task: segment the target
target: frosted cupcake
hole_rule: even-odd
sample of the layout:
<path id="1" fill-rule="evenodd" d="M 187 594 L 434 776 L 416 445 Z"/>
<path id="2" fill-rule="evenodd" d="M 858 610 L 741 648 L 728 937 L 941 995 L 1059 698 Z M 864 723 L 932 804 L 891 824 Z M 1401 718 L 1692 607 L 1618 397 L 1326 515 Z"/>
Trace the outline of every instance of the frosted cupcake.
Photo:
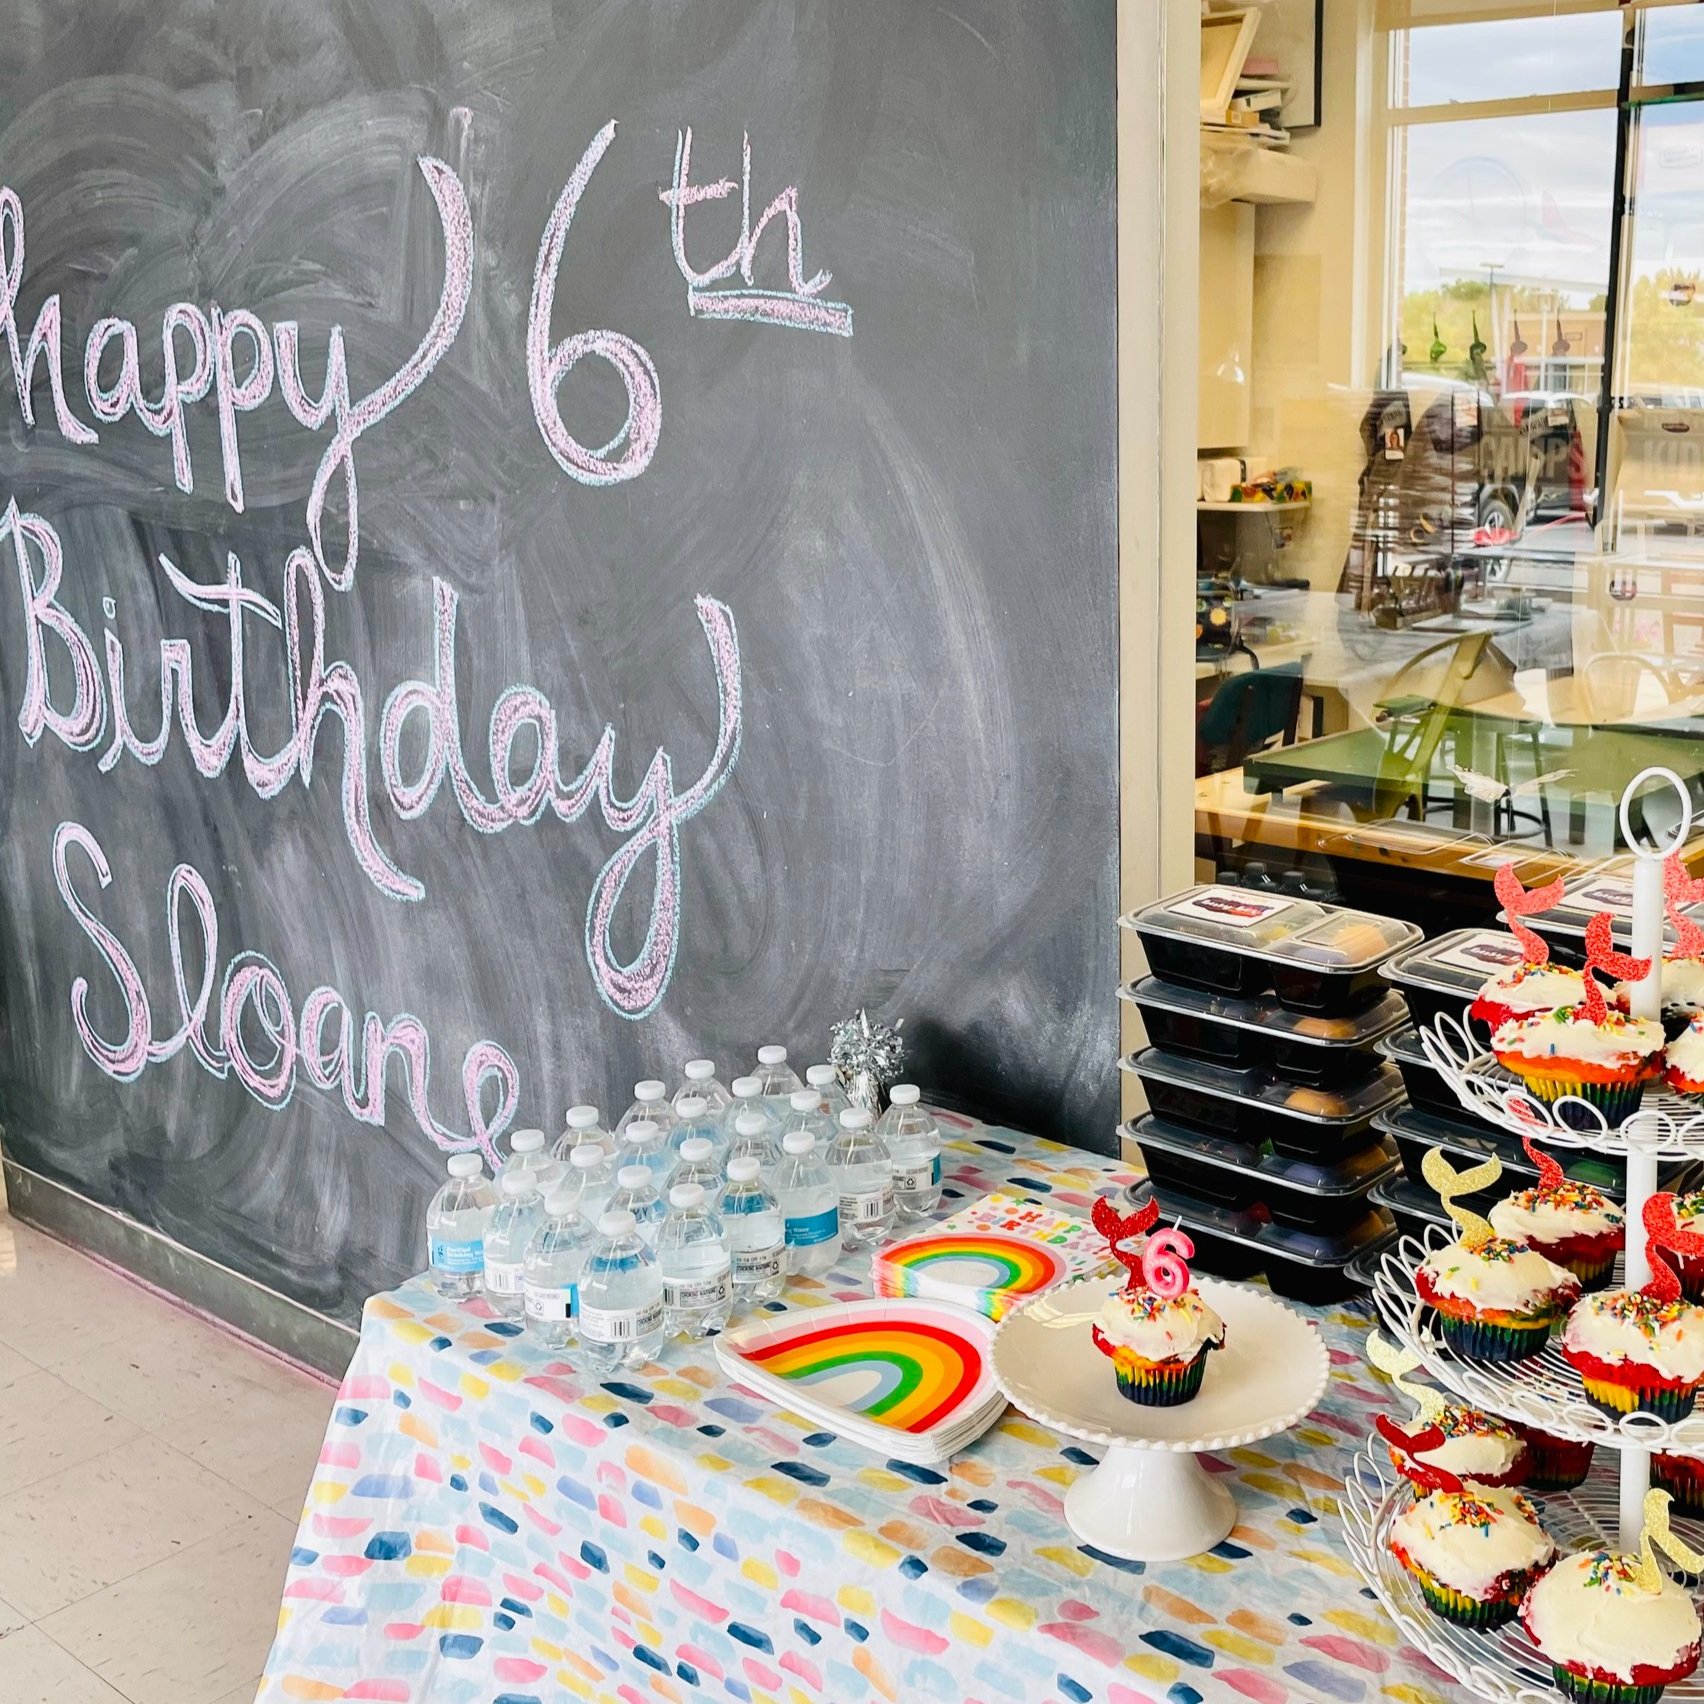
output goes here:
<path id="1" fill-rule="evenodd" d="M 1667 1037 L 1676 1037 L 1704 1012 L 1704 957 L 1664 957 L 1662 972 L 1661 1020 Z M 1635 982 L 1625 981 L 1616 984 L 1611 993 L 1611 1003 L 1622 1012 L 1629 1011 Z"/>
<path id="2" fill-rule="evenodd" d="M 1616 1255 L 1625 1245 L 1625 1214 L 1606 1194 L 1591 1186 L 1569 1180 L 1558 1163 L 1536 1147 L 1528 1136 L 1523 1144 L 1540 1171 L 1539 1185 L 1516 1193 L 1497 1203 L 1488 1214 L 1491 1227 L 1499 1236 L 1522 1243 L 1576 1274 L 1585 1289 L 1600 1288 L 1610 1280 Z"/>
<path id="3" fill-rule="evenodd" d="M 1667 1087 L 1679 1094 L 1692 1097 L 1704 1097 L 1704 1018 L 1695 1017 L 1688 1022 L 1674 1038 L 1667 1043 L 1663 1079 Z"/>
<path id="4" fill-rule="evenodd" d="M 1407 1453 L 1391 1445 L 1392 1462 L 1402 1473 L 1409 1471 L 1403 1457 L 1423 1467 L 1441 1470 L 1466 1484 L 1488 1487 L 1517 1487 L 1523 1484 L 1528 1455 L 1525 1443 L 1508 1423 L 1473 1408 L 1445 1402 L 1426 1418 L 1428 1426 L 1437 1430 L 1443 1441 Z"/>
<path id="5" fill-rule="evenodd" d="M 1540 1524 L 1536 1507 L 1514 1489 L 1473 1486 L 1454 1491 L 1437 1489 L 1420 1497 L 1392 1521 L 1388 1541 L 1393 1554 L 1415 1581 L 1430 1610 L 1456 1625 L 1482 1630 L 1494 1629 L 1513 1620 L 1532 1582 L 1555 1557 L 1557 1549 Z"/>
<path id="6" fill-rule="evenodd" d="M 1487 979 L 1469 1008 L 1469 1017 L 1483 1024 L 1492 1033 L 1508 1022 L 1518 1022 L 1556 1010 L 1560 1007 L 1578 1005 L 1584 998 L 1584 979 L 1580 971 L 1544 963 L 1525 963 Z"/>
<path id="7" fill-rule="evenodd" d="M 1683 1296 L 1690 1301 L 1704 1303 L 1704 1256 L 1694 1256 L 1673 1250 L 1669 1258 L 1677 1273 Z M 1683 1232 L 1694 1234 L 1704 1233 L 1704 1191 L 1687 1191 L 1674 1196 L 1674 1208 L 1677 1224 Z"/>

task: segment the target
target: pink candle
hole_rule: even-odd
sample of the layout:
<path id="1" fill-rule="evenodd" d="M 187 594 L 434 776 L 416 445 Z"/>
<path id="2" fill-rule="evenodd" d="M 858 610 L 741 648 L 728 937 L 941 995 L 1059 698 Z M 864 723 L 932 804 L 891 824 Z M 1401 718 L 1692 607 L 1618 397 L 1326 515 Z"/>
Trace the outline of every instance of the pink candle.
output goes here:
<path id="1" fill-rule="evenodd" d="M 1142 1254 L 1143 1279 L 1148 1288 L 1161 1297 L 1170 1300 L 1181 1296 L 1189 1286 L 1190 1274 L 1186 1261 L 1195 1251 L 1192 1239 L 1178 1227 L 1159 1231 L 1148 1238 Z"/>

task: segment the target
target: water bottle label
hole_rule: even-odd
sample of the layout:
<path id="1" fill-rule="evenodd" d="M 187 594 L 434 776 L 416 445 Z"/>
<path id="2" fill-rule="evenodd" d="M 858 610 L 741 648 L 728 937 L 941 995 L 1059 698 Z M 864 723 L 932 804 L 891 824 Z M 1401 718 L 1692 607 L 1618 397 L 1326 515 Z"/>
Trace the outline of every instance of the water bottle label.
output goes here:
<path id="1" fill-rule="evenodd" d="M 893 1191 L 890 1185 L 878 1192 L 839 1196 L 839 1217 L 855 1224 L 872 1223 L 890 1216 L 894 1209 Z"/>
<path id="2" fill-rule="evenodd" d="M 695 1310 L 712 1308 L 726 1304 L 732 1299 L 732 1270 L 724 1267 L 718 1273 L 681 1280 L 664 1279 L 664 1306 L 673 1310 Z"/>
<path id="3" fill-rule="evenodd" d="M 488 1293 L 513 1296 L 523 1294 L 523 1265 L 518 1262 L 497 1262 L 487 1261 L 484 1270 L 484 1287 Z"/>
<path id="4" fill-rule="evenodd" d="M 943 1182 L 942 1161 L 938 1151 L 931 1161 L 931 1184 L 938 1187 Z"/>
<path id="5" fill-rule="evenodd" d="M 790 1218 L 785 1221 L 785 1244 L 794 1247 L 807 1247 L 821 1244 L 837 1237 L 839 1230 L 839 1216 L 836 1208 L 831 1207 L 817 1213 Z"/>
<path id="6" fill-rule="evenodd" d="M 429 1241 L 429 1261 L 433 1270 L 462 1275 L 480 1273 L 484 1265 L 483 1238 L 452 1240 L 433 1236 Z"/>
<path id="7" fill-rule="evenodd" d="M 893 1174 L 894 1189 L 903 1193 L 922 1193 L 938 1183 L 938 1163 L 926 1159 L 910 1163 L 896 1164 Z"/>
<path id="8" fill-rule="evenodd" d="M 639 1309 L 613 1309 L 582 1307 L 579 1318 L 580 1335 L 587 1341 L 606 1344 L 627 1343 L 661 1330 L 663 1323 L 663 1299 L 660 1295 Z"/>
<path id="9" fill-rule="evenodd" d="M 571 1285 L 547 1288 L 536 1285 L 525 1285 L 525 1314 L 532 1319 L 559 1323 L 570 1320 L 574 1315 L 578 1286 Z"/>
<path id="10" fill-rule="evenodd" d="M 765 1282 L 782 1276 L 784 1261 L 784 1245 L 778 1244 L 764 1249 L 746 1249 L 735 1251 L 732 1258 L 733 1274 L 736 1280 L 751 1282 Z"/>

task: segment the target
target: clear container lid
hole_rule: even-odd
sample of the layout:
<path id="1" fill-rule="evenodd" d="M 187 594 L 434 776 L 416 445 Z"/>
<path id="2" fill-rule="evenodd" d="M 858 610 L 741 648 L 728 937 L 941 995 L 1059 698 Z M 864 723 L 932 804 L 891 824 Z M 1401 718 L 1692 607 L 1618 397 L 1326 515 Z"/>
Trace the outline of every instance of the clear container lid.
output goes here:
<path id="1" fill-rule="evenodd" d="M 1382 968 L 1382 975 L 1399 986 L 1412 985 L 1440 995 L 1472 999 L 1485 982 L 1504 971 L 1519 967 L 1523 960 L 1522 950 L 1509 931 L 1485 928 L 1457 930 L 1392 957 Z"/>
<path id="2" fill-rule="evenodd" d="M 1122 918 L 1124 926 L 1184 942 L 1215 947 L 1256 958 L 1344 972 L 1361 970 L 1422 939 L 1422 931 L 1411 923 L 1285 895 L 1216 885 L 1200 885 Z"/>
<path id="3" fill-rule="evenodd" d="M 1538 1171 L 1514 1136 L 1464 1125 L 1424 1109 L 1406 1106 L 1378 1115 L 1373 1126 L 1384 1137 L 1411 1140 L 1442 1149 L 1458 1171 L 1494 1157 L 1502 1163 L 1503 1175 L 1496 1188 L 1506 1183 L 1511 1192 L 1537 1183 Z M 1558 1149 L 1555 1157 L 1564 1161 L 1570 1157 L 1569 1151 Z M 1429 1195 L 1435 1206 L 1436 1194 Z"/>
<path id="4" fill-rule="evenodd" d="M 1396 1068 L 1386 1062 L 1364 1082 L 1341 1089 L 1302 1087 L 1261 1070 L 1219 1066 L 1150 1047 L 1121 1061 L 1123 1068 L 1144 1077 L 1207 1095 L 1266 1106 L 1288 1116 L 1322 1124 L 1346 1124 L 1362 1119 L 1402 1100 L 1405 1091 Z"/>
<path id="5" fill-rule="evenodd" d="M 1277 1154 L 1262 1145 L 1237 1142 L 1176 1126 L 1150 1113 L 1122 1126 L 1119 1133 L 1143 1146 L 1206 1168 L 1262 1178 L 1289 1190 L 1325 1198 L 1364 1194 L 1372 1185 L 1393 1174 L 1401 1165 L 1393 1144 L 1380 1141 L 1336 1164 L 1327 1165 Z"/>
<path id="6" fill-rule="evenodd" d="M 1400 868 L 1483 877 L 1488 886 L 1498 867 L 1512 861 L 1523 883 L 1530 887 L 1552 879 L 1573 865 L 1565 855 L 1513 848 L 1476 831 L 1451 828 L 1436 822 L 1420 823 L 1406 817 L 1362 823 L 1321 843 L 1320 850 L 1325 856 L 1351 856 Z"/>
<path id="7" fill-rule="evenodd" d="M 1330 1047 L 1363 1046 L 1407 1022 L 1407 1007 L 1394 992 L 1385 995 L 1365 1011 L 1350 1017 L 1324 1017 L 1291 1011 L 1271 999 L 1238 997 L 1172 983 L 1150 976 L 1121 987 L 1119 997 L 1140 1005 L 1151 1005 L 1176 1015 L 1193 1017 L 1244 1029 L 1258 1029 L 1280 1034 L 1285 1040 Z"/>
<path id="8" fill-rule="evenodd" d="M 1539 934 L 1559 934 L 1581 938 L 1594 915 L 1607 910 L 1613 918 L 1616 935 L 1626 939 L 1630 934 L 1633 881 L 1632 858 L 1622 857 L 1599 865 L 1567 882 L 1558 905 L 1522 919 Z M 1704 924 L 1704 905 L 1684 908 L 1690 918 Z M 1664 925 L 1665 939 L 1674 940 L 1676 931 L 1665 910 Z M 1499 918 L 1506 921 L 1506 913 L 1499 913 Z"/>
<path id="9" fill-rule="evenodd" d="M 1403 1176 L 1382 1182 L 1369 1195 L 1374 1204 L 1387 1210 L 1397 1210 L 1449 1230 L 1453 1223 L 1433 1192 Z"/>
<path id="10" fill-rule="evenodd" d="M 1369 1251 L 1396 1240 L 1396 1227 L 1388 1212 L 1370 1205 L 1366 1216 L 1340 1234 L 1330 1235 L 1276 1222 L 1261 1209 L 1237 1210 L 1203 1200 L 1169 1188 L 1162 1196 L 1163 1222 L 1177 1221 L 1183 1228 L 1223 1238 L 1255 1251 L 1263 1260 L 1276 1259 L 1320 1269 L 1341 1269 Z M 1132 1206 L 1144 1205 L 1152 1190 L 1145 1179 L 1128 1187 L 1125 1197 Z"/>

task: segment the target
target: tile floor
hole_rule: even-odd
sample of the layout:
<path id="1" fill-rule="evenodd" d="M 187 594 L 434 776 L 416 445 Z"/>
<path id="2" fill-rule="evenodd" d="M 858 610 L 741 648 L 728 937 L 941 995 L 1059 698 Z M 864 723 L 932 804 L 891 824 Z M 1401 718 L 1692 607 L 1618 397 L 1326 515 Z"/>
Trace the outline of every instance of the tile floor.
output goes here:
<path id="1" fill-rule="evenodd" d="M 292 1537 L 332 1404 L 332 1386 L 289 1367 L 0 1212 L 0 1701 L 24 1704 L 252 1704 L 273 1630 Z"/>

